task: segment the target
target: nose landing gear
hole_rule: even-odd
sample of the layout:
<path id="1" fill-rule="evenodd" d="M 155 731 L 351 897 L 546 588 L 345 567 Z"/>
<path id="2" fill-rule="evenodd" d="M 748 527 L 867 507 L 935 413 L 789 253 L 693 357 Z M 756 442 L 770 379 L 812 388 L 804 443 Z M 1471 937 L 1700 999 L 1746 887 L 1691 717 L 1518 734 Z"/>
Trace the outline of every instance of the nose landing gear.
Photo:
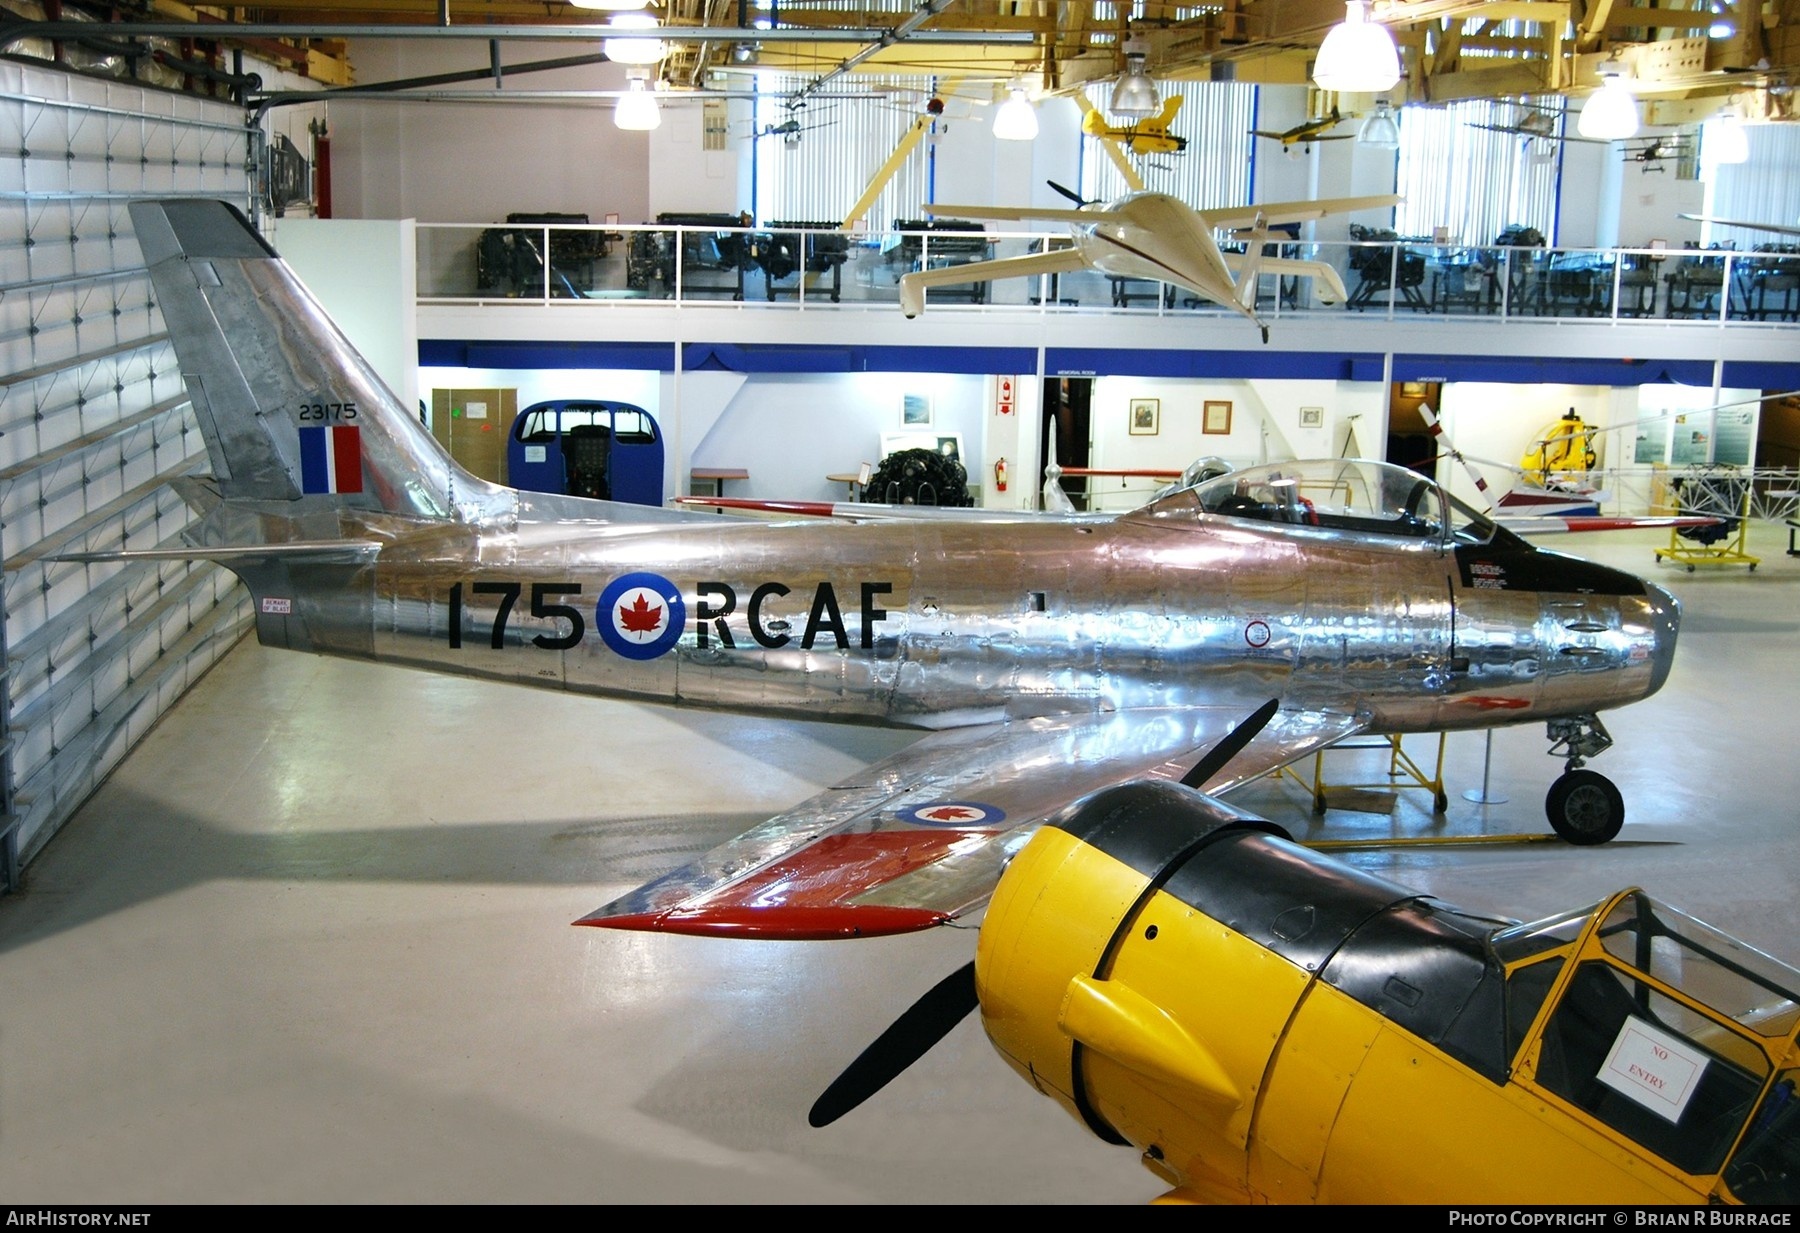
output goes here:
<path id="1" fill-rule="evenodd" d="M 1565 772 L 1554 781 L 1546 797 L 1546 813 L 1551 827 L 1564 840 L 1575 845 L 1588 846 L 1606 843 L 1618 834 L 1625 820 L 1622 794 L 1606 776 L 1582 768 L 1585 761 L 1609 748 L 1614 743 L 1597 716 L 1589 715 L 1548 721 L 1547 734 L 1551 742 L 1550 755 L 1566 757 Z"/>

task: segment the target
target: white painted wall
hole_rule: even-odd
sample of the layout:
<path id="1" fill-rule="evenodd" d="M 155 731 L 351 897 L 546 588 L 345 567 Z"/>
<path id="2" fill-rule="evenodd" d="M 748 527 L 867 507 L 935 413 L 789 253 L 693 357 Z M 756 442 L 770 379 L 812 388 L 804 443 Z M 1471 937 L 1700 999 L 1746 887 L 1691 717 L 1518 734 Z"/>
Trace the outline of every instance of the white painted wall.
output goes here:
<path id="1" fill-rule="evenodd" d="M 340 96 L 331 103 L 334 215 L 346 218 L 416 218 L 436 222 L 494 222 L 512 212 L 586 213 L 597 222 L 608 212 L 618 212 L 624 222 L 648 220 L 652 163 L 650 135 L 622 131 L 612 124 L 610 104 L 430 103 L 361 102 Z M 471 40 L 358 40 L 352 54 L 359 84 L 486 67 L 487 44 Z M 520 90 L 617 89 L 625 87 L 624 69 L 611 63 L 508 78 L 507 88 Z M 503 64 L 564 58 L 578 53 L 572 43 L 502 43 Z M 692 125 L 699 130 L 699 109 L 690 107 Z"/>
<path id="2" fill-rule="evenodd" d="M 702 106 L 697 103 L 664 105 L 662 125 L 648 134 L 649 173 L 648 198 L 641 221 L 649 221 L 662 212 L 701 213 L 736 213 L 749 207 L 748 168 L 753 141 L 738 138 L 750 121 L 748 103 L 728 108 L 728 116 L 742 118 L 743 124 L 728 127 L 723 150 L 705 150 Z"/>
<path id="3" fill-rule="evenodd" d="M 1385 440 L 1385 407 L 1380 383 L 1325 380 L 1216 380 L 1109 377 L 1096 380 L 1092 412 L 1092 466 L 1104 469 L 1179 469 L 1204 456 L 1219 456 L 1237 467 L 1294 457 L 1329 457 L 1341 454 L 1347 428 L 1354 422 L 1360 454 L 1378 453 Z M 1147 398 L 1159 400 L 1159 426 L 1154 436 L 1129 432 L 1130 402 Z M 1210 400 L 1232 403 L 1230 434 L 1209 434 L 1203 431 L 1204 404 Z M 1128 490 L 1142 494 L 1151 484 L 1098 480 L 1095 491 Z M 1302 407 L 1323 408 L 1319 427 L 1301 427 Z"/>
<path id="4" fill-rule="evenodd" d="M 293 215 L 269 222 L 269 238 L 289 265 L 406 408 L 415 407 L 420 396 L 415 288 L 416 235 L 413 220 L 318 219 Z"/>
<path id="5" fill-rule="evenodd" d="M 961 433 L 970 486 L 984 486 L 987 465 L 984 441 L 991 377 L 937 374 L 858 373 L 854 374 L 751 374 L 712 425 L 693 445 L 689 466 L 747 468 L 749 480 L 733 484 L 729 494 L 774 499 L 843 500 L 846 487 L 825 479 L 828 474 L 856 472 L 862 462 L 877 463 L 881 457 L 883 434 L 905 431 Z M 926 429 L 902 429 L 899 404 L 904 393 L 927 394 L 932 399 L 933 423 Z"/>
<path id="6" fill-rule="evenodd" d="M 1684 240 L 1698 240 L 1701 223 L 1679 218 L 1682 213 L 1701 214 L 1704 209 L 1705 185 L 1699 179 L 1685 180 L 1677 177 L 1677 159 L 1667 159 L 1654 163 L 1627 161 L 1621 153 L 1612 155 L 1619 162 L 1621 185 L 1616 238 L 1608 243 L 1626 247 L 1648 247 L 1651 239 L 1661 239 L 1678 249 Z"/>

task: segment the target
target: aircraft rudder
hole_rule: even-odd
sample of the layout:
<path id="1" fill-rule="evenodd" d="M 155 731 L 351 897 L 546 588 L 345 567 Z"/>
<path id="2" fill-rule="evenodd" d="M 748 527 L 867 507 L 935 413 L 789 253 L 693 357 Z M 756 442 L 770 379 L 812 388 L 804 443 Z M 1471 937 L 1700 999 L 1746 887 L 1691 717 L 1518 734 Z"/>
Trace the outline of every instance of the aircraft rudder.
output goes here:
<path id="1" fill-rule="evenodd" d="M 133 221 L 223 497 L 277 501 L 325 498 L 336 504 L 437 518 L 456 517 L 458 505 L 492 498 L 497 488 L 464 473 L 393 393 L 240 211 L 223 201 L 196 198 L 131 203 Z"/>

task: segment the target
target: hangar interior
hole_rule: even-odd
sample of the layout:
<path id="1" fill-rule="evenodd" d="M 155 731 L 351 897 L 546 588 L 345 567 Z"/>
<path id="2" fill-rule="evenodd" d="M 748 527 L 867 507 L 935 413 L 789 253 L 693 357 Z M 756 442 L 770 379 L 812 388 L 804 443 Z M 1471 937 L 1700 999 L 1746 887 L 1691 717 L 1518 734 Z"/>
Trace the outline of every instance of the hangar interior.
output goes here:
<path id="1" fill-rule="evenodd" d="M 900 444 L 953 441 L 979 506 L 1035 509 L 1045 465 L 1175 471 L 1206 455 L 1240 466 L 1305 455 L 1429 462 L 1424 404 L 1467 457 L 1515 464 L 1569 410 L 1592 428 L 1609 514 L 1665 511 L 1686 471 L 1791 472 L 1800 458 L 1800 292 L 1785 234 L 1703 219 L 1795 224 L 1800 202 L 1789 6 L 1386 5 L 1408 72 L 1383 96 L 1314 87 L 1310 67 L 1343 5 L 662 4 L 662 56 L 645 69 L 596 49 L 591 17 L 566 4 L 426 7 L 315 3 L 217 11 L 238 34 L 69 30 L 80 10 L 15 2 L 0 87 L 7 149 L 0 206 L 0 514 L 7 683 L 0 718 L 0 1190 L 39 1201 L 1142 1202 L 1165 1187 L 1011 1075 L 971 1021 L 863 1111 L 826 1132 L 806 1127 L 806 1106 L 860 1048 L 972 948 L 972 927 L 846 943 L 728 941 L 566 929 L 568 921 L 902 747 L 915 735 L 600 701 L 263 650 L 235 576 L 203 560 L 84 565 L 63 554 L 176 545 L 194 517 L 170 481 L 208 471 L 208 456 L 126 212 L 135 198 L 221 197 L 246 211 L 401 398 L 441 435 L 505 436 L 509 414 L 552 399 L 611 399 L 646 410 L 660 432 L 659 492 L 831 501 L 856 495 L 860 470 Z M 1800 569 L 1786 525 L 1795 482 L 1757 485 L 1743 560 L 1683 571 L 1666 530 L 1553 544 L 1663 583 L 1686 607 L 1681 658 L 1659 696 L 1609 718 L 1618 745 L 1600 762 L 1629 802 L 1625 835 L 1601 848 L 1372 846 L 1353 865 L 1486 914 L 1532 920 L 1634 885 L 1794 963 L 1794 775 L 1781 752 Z M 1089 272 L 934 290 L 919 319 L 901 317 L 895 280 L 907 267 L 1052 250 L 1063 224 L 993 223 L 978 238 L 917 228 L 933 203 L 1063 208 L 1055 183 L 1095 200 L 1143 187 L 1205 206 L 1403 192 L 1405 205 L 1326 216 L 1291 235 L 1294 250 L 1342 271 L 1351 306 L 1319 307 L 1307 281 L 1263 276 L 1268 342 L 1238 315 L 1163 286 Z M 1380 749 L 1326 754 L 1342 803 L 1315 819 L 1306 783 L 1270 777 L 1232 796 L 1310 841 L 1542 833 L 1543 732 L 1525 725 L 1446 739 L 1447 811 L 1387 776 Z M 1180 156 L 1127 157 L 1083 127 L 1140 54 L 1191 147 Z M 1644 138 L 1576 141 L 1576 111 L 1622 63 L 1636 80 Z M 1111 476 L 1075 493 L 1092 510 L 1133 508 L 1159 482 Z M 1016 84 L 1034 105 L 1036 139 L 999 139 L 994 120 Z M 633 93 L 658 98 L 656 128 L 620 128 L 614 109 Z M 1742 125 L 1747 157 L 1723 161 L 1723 116 Z M 497 244 L 552 255 L 493 273 Z M 1367 140 L 1370 117 L 1392 108 L 1400 142 Z M 1334 112 L 1348 118 L 1308 140 L 1277 135 Z M 1436 478 L 1473 498 L 1467 470 L 1440 457 Z M 1529 257 L 1496 240 L 1516 225 L 1541 233 Z M 143 18 L 180 24 L 195 10 L 156 5 Z"/>

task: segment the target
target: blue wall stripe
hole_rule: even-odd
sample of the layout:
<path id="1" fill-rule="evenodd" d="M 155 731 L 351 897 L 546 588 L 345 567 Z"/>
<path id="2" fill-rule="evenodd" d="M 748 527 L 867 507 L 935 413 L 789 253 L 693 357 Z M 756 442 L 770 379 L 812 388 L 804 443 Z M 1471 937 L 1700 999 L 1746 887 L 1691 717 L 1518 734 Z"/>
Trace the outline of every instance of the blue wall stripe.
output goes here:
<path id="1" fill-rule="evenodd" d="M 1031 347 L 916 347 L 908 346 L 685 343 L 683 369 L 767 373 L 917 372 L 983 375 L 1036 372 L 1037 354 Z M 1272 378 L 1380 381 L 1384 367 L 1380 353 L 1243 350 L 1179 350 L 1097 348 L 1048 348 L 1045 371 L 1051 375 L 1135 376 L 1182 378 Z M 1714 364 L 1706 360 L 1528 356 L 1459 356 L 1395 354 L 1393 380 L 1478 381 L 1511 384 L 1554 383 L 1624 386 L 1665 383 L 1711 388 Z M 612 369 L 669 372 L 675 368 L 673 343 L 597 341 L 550 342 L 431 339 L 419 343 L 420 363 L 427 366 L 515 369 Z M 1730 361 L 1724 365 L 1723 385 L 1735 388 L 1800 389 L 1800 362 Z"/>

